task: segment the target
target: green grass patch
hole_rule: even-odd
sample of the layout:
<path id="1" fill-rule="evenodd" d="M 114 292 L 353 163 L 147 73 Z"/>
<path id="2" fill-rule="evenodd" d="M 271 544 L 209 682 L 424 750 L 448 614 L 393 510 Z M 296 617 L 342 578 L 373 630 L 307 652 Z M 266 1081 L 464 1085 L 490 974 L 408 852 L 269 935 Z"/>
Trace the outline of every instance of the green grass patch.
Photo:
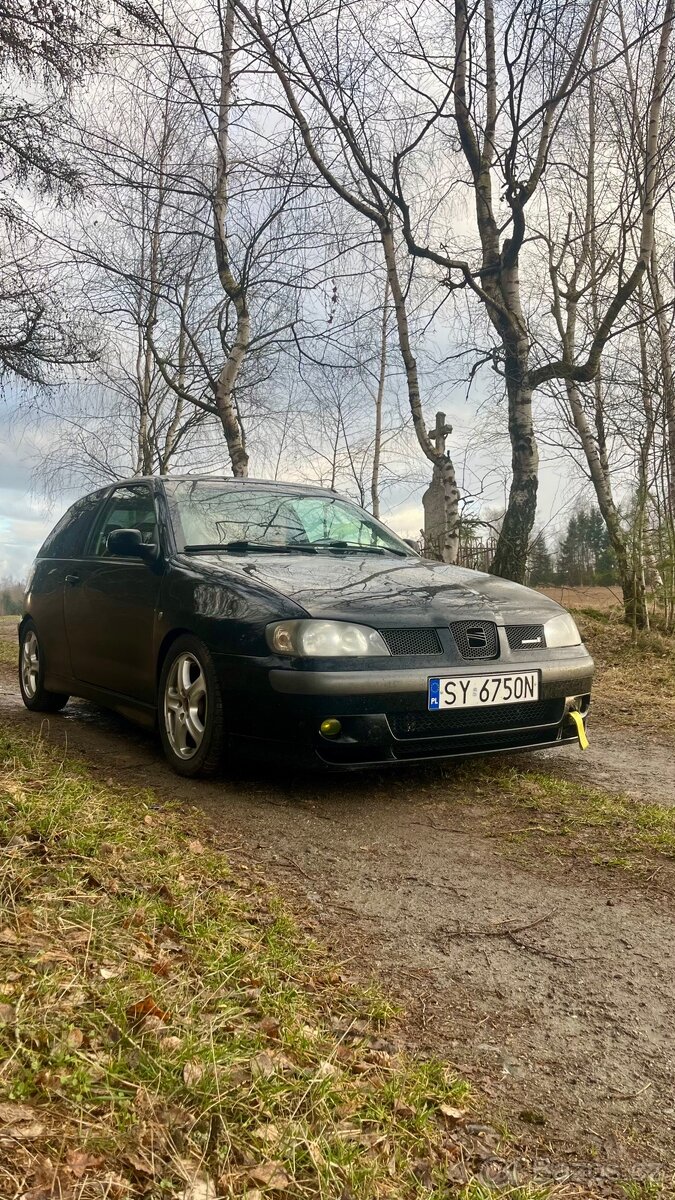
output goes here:
<path id="1" fill-rule="evenodd" d="M 631 865 L 630 854 L 637 852 L 657 853 L 675 859 L 675 809 L 636 801 L 629 797 L 611 794 L 583 783 L 564 779 L 550 772 L 516 768 L 505 763 L 497 764 L 489 762 L 473 763 L 463 769 L 463 778 L 482 795 L 487 791 L 495 799 L 504 799 L 520 808 L 536 813 L 536 822 L 508 836 L 517 837 L 547 833 L 564 835 L 572 850 L 577 839 L 578 848 L 591 853 L 594 860 L 608 867 L 628 869 Z"/>
<path id="2" fill-rule="evenodd" d="M 0 1194 L 16 1196 L 51 1185 L 59 1194 L 213 1200 L 220 1196 L 377 1197 L 490 1200 L 499 1193 L 476 1181 L 450 1184 L 449 1168 L 463 1159 L 462 1130 L 471 1102 L 468 1084 L 440 1061 L 415 1061 L 401 1052 L 390 1028 L 394 1007 L 376 988 L 360 989 L 297 927 L 261 877 L 242 869 L 235 876 L 198 818 L 159 803 L 152 794 L 103 785 L 38 741 L 3 733 L 0 741 Z M 516 1200 L 541 1200 L 542 1190 L 525 1188 L 508 1193 Z"/>

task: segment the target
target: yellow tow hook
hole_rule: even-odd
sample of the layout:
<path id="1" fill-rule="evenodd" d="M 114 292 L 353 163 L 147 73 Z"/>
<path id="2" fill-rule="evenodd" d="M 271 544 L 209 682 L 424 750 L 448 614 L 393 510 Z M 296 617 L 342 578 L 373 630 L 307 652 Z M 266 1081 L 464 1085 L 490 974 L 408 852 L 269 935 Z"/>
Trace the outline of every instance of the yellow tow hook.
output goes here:
<path id="1" fill-rule="evenodd" d="M 580 749 L 584 751 L 589 748 L 589 741 L 586 732 L 582 715 L 577 709 L 571 709 L 567 712 L 569 717 L 575 724 Z"/>

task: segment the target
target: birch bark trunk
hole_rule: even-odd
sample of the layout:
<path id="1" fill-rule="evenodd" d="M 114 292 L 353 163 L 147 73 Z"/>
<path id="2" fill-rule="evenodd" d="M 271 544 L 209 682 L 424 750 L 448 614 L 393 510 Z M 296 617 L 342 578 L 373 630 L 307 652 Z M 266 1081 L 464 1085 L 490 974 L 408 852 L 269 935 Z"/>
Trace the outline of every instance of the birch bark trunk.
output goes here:
<path id="1" fill-rule="evenodd" d="M 375 425 L 371 482 L 371 509 L 374 516 L 379 519 L 380 515 L 380 495 L 379 486 L 382 440 L 382 417 L 387 361 L 387 334 L 388 308 L 390 292 L 389 276 L 386 277 L 384 290 L 381 329 L 379 373 L 377 390 L 375 400 Z"/>
<path id="2" fill-rule="evenodd" d="M 409 403 L 416 437 L 425 457 L 438 469 L 444 488 L 445 528 L 442 555 L 444 563 L 456 563 L 458 554 L 460 526 L 460 495 L 453 462 L 449 454 L 439 453 L 428 434 L 422 406 L 417 364 L 411 346 L 409 325 L 404 295 L 399 279 L 394 238 L 391 228 L 387 225 L 380 229 L 388 280 L 391 293 L 401 353 L 406 379 Z"/>
<path id="3" fill-rule="evenodd" d="M 217 378 L 214 399 L 228 448 L 233 474 L 240 477 L 248 476 L 248 456 L 241 422 L 236 402 L 235 388 L 249 348 L 251 332 L 250 318 L 245 288 L 233 273 L 229 256 L 227 223 L 229 204 L 229 127 L 232 98 L 232 68 L 234 52 L 234 6 L 227 2 L 221 41 L 221 70 L 218 118 L 216 176 L 213 201 L 214 243 L 219 278 L 223 290 L 233 304 L 236 318 L 236 327 L 234 339 Z"/>

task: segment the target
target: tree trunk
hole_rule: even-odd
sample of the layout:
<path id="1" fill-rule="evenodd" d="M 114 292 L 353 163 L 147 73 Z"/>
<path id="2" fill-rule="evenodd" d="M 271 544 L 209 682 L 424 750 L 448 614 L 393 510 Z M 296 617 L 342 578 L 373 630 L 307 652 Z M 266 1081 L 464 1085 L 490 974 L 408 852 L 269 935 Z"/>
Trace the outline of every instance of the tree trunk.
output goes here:
<path id="1" fill-rule="evenodd" d="M 218 376 L 214 398 L 228 448 L 234 476 L 248 476 L 248 455 L 245 447 L 244 436 L 235 397 L 236 382 L 246 357 L 250 342 L 250 321 L 245 286 L 233 274 L 229 258 L 227 222 L 229 206 L 229 124 L 232 99 L 232 63 L 234 51 L 234 7 L 227 2 L 221 42 L 221 72 L 218 121 L 216 179 L 213 201 L 214 243 L 218 273 L 222 288 L 234 306 L 236 317 L 236 330 L 233 343 Z"/>
<path id="2" fill-rule="evenodd" d="M 668 497 L 671 522 L 675 522 L 675 379 L 672 360 L 670 339 L 665 307 L 660 284 L 660 275 L 655 247 L 652 250 L 649 271 L 649 277 L 656 317 L 660 354 L 664 412 L 666 428 L 667 471 L 668 485 Z"/>
<path id="3" fill-rule="evenodd" d="M 643 628 L 646 622 L 646 601 L 640 573 L 630 558 L 620 515 L 614 500 L 609 480 L 604 474 L 596 443 L 586 417 L 577 385 L 568 381 L 566 385 L 570 409 L 588 465 L 600 510 L 606 525 L 610 541 L 616 557 L 623 596 L 626 622 Z"/>
<path id="4" fill-rule="evenodd" d="M 495 574 L 521 583 L 525 583 L 530 539 L 536 516 L 539 460 L 532 419 L 532 390 L 528 380 L 528 341 L 524 336 L 516 340 L 506 360 L 505 372 L 508 401 L 508 425 L 512 451 L 512 477 L 507 506 L 491 570 Z"/>
<path id="5" fill-rule="evenodd" d="M 380 358 L 378 384 L 375 401 L 375 426 L 371 480 L 371 507 L 373 515 L 379 519 L 380 515 L 380 503 L 379 484 L 382 438 L 382 414 L 386 374 L 387 352 L 387 329 L 388 307 L 390 288 L 388 275 L 385 280 L 382 314 L 380 350 Z"/>
<path id="6" fill-rule="evenodd" d="M 438 451 L 427 430 L 421 400 L 417 363 L 412 352 L 405 299 L 398 275 L 394 237 L 389 225 L 380 227 L 380 231 L 397 328 L 399 345 L 405 371 L 409 403 L 415 432 L 420 446 L 427 459 L 439 470 L 444 488 L 445 527 L 442 553 L 444 562 L 456 563 L 459 547 L 460 516 L 459 503 L 460 496 L 454 465 L 449 454 Z"/>

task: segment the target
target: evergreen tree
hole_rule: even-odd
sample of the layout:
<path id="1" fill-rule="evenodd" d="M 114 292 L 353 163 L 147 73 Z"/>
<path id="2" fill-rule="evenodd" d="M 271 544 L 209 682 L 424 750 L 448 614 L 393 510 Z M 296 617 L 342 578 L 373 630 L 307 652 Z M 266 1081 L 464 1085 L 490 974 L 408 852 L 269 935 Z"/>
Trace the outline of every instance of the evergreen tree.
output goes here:
<path id="1" fill-rule="evenodd" d="M 579 509 L 569 520 L 567 530 L 558 548 L 557 571 L 558 581 L 571 586 L 599 586 L 615 584 L 618 578 L 616 560 L 610 544 L 605 524 L 598 509 L 594 506 L 589 509 Z"/>
<path id="2" fill-rule="evenodd" d="M 554 582 L 554 572 L 552 556 L 544 534 L 539 532 L 534 541 L 529 556 L 529 584 L 534 587 L 545 586 Z"/>

